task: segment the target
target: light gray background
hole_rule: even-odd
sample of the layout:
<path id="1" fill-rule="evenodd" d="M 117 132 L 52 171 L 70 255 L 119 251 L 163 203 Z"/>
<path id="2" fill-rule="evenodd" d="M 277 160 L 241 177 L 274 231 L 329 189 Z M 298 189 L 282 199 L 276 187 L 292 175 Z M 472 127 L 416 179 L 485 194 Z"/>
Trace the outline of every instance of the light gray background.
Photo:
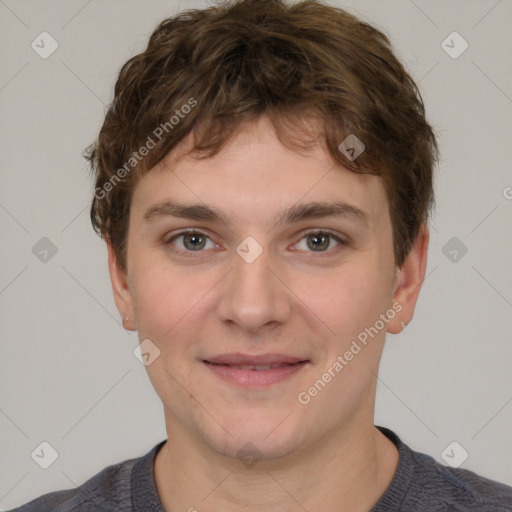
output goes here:
<path id="1" fill-rule="evenodd" d="M 0 508 L 9 509 L 47 492 L 77 486 L 108 465 L 142 455 L 166 436 L 162 407 L 143 366 L 133 355 L 138 336 L 123 329 L 112 297 L 105 245 L 93 232 L 88 215 L 93 186 L 80 152 L 97 136 L 120 66 L 131 56 L 143 50 L 148 37 L 159 20 L 177 13 L 178 1 L 26 1 L 0 0 L 1 76 L 0 82 L 2 186 L 0 192 L 1 261 L 0 270 L 1 345 L 0 404 Z M 375 423 L 394 429 L 413 449 L 426 452 L 442 462 L 441 453 L 455 439 L 470 455 L 461 467 L 512 485 L 512 315 L 511 219 L 512 153 L 511 0 L 369 1 L 335 2 L 384 29 L 421 88 L 431 122 L 440 135 L 442 160 L 436 175 L 437 208 L 432 228 L 427 274 L 414 320 L 402 334 L 388 337 L 379 378 Z M 41 441 L 50 442 L 60 456 L 47 470 L 41 469 L 30 456 Z M 48 59 L 42 59 L 29 45 L 42 31 L 48 31 L 60 46 Z M 440 45 L 451 32 L 458 31 L 470 46 L 457 60 L 450 57 Z M 59 251 L 44 264 L 32 252 L 32 247 L 46 235 Z M 468 253 L 453 263 L 441 249 L 454 236 L 467 245 Z M 182 0 L 179 10 L 207 5 L 203 1 Z"/>

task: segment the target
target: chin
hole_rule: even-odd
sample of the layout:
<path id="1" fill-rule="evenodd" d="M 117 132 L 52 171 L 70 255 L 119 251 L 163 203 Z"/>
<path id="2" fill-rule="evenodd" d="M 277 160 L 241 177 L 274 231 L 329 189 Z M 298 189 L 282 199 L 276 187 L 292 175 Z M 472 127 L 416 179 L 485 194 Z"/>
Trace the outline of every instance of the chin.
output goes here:
<path id="1" fill-rule="evenodd" d="M 283 457 L 297 449 L 300 441 L 298 432 L 294 433 L 291 423 L 284 426 L 282 414 L 277 420 L 272 416 L 262 419 L 261 414 L 257 415 L 246 414 L 244 420 L 238 420 L 234 419 L 228 423 L 224 423 L 225 430 L 220 427 L 212 436 L 208 436 L 207 442 L 215 451 L 232 458 L 238 458 L 242 461 L 247 458 L 254 460 L 270 460 Z"/>
<path id="2" fill-rule="evenodd" d="M 250 467 L 254 465 L 258 462 L 279 460 L 295 451 L 296 447 L 291 439 L 271 439 L 255 440 L 250 436 L 241 435 L 233 439 L 230 438 L 225 440 L 218 445 L 215 442 L 212 448 L 219 453 L 227 457 L 240 460 L 243 465 Z"/>

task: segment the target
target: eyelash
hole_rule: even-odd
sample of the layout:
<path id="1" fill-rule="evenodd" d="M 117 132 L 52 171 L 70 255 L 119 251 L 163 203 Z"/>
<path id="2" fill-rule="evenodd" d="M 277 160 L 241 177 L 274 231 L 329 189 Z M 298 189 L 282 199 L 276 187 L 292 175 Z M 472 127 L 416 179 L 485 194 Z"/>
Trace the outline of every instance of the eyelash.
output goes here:
<path id="1" fill-rule="evenodd" d="M 327 235 L 329 236 L 339 243 L 339 246 L 349 246 L 349 241 L 341 238 L 328 230 L 314 229 L 303 233 L 297 244 L 309 235 Z M 165 242 L 166 245 L 170 245 L 178 238 L 185 235 L 201 235 L 211 240 L 211 238 L 205 233 L 199 230 L 193 229 L 185 230 L 178 233 L 173 236 Z M 188 257 L 200 257 L 204 250 L 192 251 L 184 251 L 180 249 L 173 249 L 176 254 Z M 313 251 L 309 251 L 314 258 L 319 257 L 325 257 L 325 255 L 330 256 L 332 251 L 337 248 L 317 253 Z M 193 253 L 198 253 L 197 255 Z"/>

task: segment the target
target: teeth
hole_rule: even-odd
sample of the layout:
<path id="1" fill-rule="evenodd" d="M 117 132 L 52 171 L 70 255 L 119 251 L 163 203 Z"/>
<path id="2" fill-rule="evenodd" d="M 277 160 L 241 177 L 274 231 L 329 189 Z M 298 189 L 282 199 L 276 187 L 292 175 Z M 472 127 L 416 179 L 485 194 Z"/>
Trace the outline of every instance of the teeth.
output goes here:
<path id="1" fill-rule="evenodd" d="M 277 363 L 279 364 L 263 365 L 225 365 L 227 366 L 241 370 L 250 370 L 263 371 L 286 366 L 290 366 L 287 364 L 281 364 Z"/>
<path id="2" fill-rule="evenodd" d="M 280 364 L 275 364 L 273 365 L 229 365 L 231 366 L 241 370 L 259 370 L 257 371 L 264 370 L 268 370 L 279 367 L 282 365 Z"/>
<path id="3" fill-rule="evenodd" d="M 235 365 L 219 363 L 212 363 L 210 364 L 218 365 L 227 366 L 241 370 L 251 370 L 262 371 L 269 370 L 282 367 L 290 366 L 291 364 L 286 363 L 282 363 L 263 365 Z"/>

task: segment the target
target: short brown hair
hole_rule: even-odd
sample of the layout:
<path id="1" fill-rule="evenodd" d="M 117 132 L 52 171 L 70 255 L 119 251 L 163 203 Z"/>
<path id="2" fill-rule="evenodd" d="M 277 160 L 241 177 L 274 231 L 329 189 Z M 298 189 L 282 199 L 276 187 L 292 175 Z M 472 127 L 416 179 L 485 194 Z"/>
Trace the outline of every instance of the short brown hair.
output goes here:
<path id="1" fill-rule="evenodd" d="M 96 179 L 96 187 L 90 213 L 94 230 L 112 244 L 121 269 L 126 270 L 126 243 L 131 197 L 138 178 L 158 163 L 192 131 L 194 154 L 203 159 L 217 154 L 244 123 L 264 115 L 269 116 L 282 143 L 299 151 L 315 141 L 306 137 L 312 120 L 318 120 L 316 138 L 323 143 L 334 160 L 352 171 L 381 175 L 386 191 L 393 230 L 393 244 L 396 265 L 401 266 L 433 205 L 433 168 L 438 159 L 438 149 L 434 132 L 425 117 L 424 104 L 417 86 L 394 54 L 389 39 L 380 31 L 343 10 L 311 0 L 288 5 L 282 0 L 231 0 L 200 10 L 188 10 L 161 22 L 151 35 L 146 49 L 126 62 L 120 71 L 113 98 L 98 138 L 86 154 Z M 338 148 L 340 144 L 351 133 L 366 147 L 354 161 Z"/>

